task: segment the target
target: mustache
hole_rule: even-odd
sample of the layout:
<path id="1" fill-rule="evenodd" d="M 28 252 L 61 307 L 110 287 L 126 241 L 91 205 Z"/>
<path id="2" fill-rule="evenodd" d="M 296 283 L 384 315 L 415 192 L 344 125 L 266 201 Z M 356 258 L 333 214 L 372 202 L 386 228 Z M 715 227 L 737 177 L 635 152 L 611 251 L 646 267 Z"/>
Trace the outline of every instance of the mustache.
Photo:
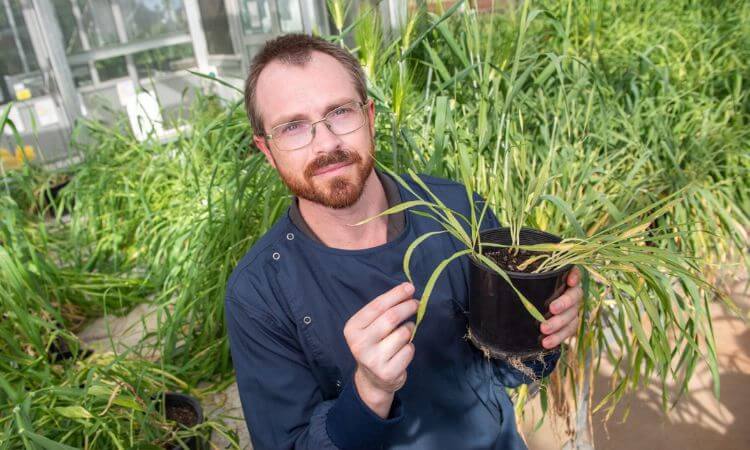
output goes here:
<path id="1" fill-rule="evenodd" d="M 322 155 L 309 164 L 304 173 L 305 177 L 310 178 L 318 171 L 334 164 L 359 162 L 361 158 L 356 152 L 349 152 L 342 149 L 338 149 Z"/>

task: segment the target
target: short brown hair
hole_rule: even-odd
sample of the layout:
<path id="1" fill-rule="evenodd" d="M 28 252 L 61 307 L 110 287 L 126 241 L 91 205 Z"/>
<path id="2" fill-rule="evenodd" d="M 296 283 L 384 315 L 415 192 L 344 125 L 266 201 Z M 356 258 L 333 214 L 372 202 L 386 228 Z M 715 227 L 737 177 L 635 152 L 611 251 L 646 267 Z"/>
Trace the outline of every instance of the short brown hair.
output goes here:
<path id="1" fill-rule="evenodd" d="M 256 106 L 256 87 L 259 76 L 263 69 L 272 61 L 279 60 L 284 63 L 300 66 L 304 66 L 311 58 L 311 51 L 318 51 L 328 55 L 339 61 L 350 74 L 360 99 L 364 102 L 367 97 L 366 80 L 365 75 L 358 60 L 347 50 L 322 38 L 303 34 L 286 34 L 266 42 L 262 49 L 253 58 L 248 76 L 245 82 L 244 95 L 245 109 L 252 125 L 254 134 L 259 135 L 265 135 L 263 123 Z"/>

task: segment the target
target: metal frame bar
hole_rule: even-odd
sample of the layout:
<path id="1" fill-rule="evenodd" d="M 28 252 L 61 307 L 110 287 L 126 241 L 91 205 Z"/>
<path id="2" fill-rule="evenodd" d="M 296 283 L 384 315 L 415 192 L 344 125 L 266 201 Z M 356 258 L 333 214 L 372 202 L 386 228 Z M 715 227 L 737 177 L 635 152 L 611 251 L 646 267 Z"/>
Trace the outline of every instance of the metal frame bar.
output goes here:
<path id="1" fill-rule="evenodd" d="M 68 120 L 68 124 L 72 125 L 82 112 L 81 106 L 70 68 L 66 59 L 61 30 L 54 14 L 54 10 L 50 0 L 31 0 L 34 12 L 41 30 L 41 43 L 45 48 L 55 81 L 56 91 L 50 93 L 53 99 L 60 97 L 63 111 Z"/>
<path id="2" fill-rule="evenodd" d="M 45 46 L 44 46 L 38 21 L 36 15 L 30 2 L 32 0 L 21 0 L 22 10 L 23 15 L 37 62 L 42 77 L 45 77 L 45 71 L 49 70 L 48 59 Z"/>
<path id="3" fill-rule="evenodd" d="M 126 30 L 119 1 L 115 0 L 111 2 L 111 7 L 115 24 L 116 31 L 121 44 L 127 44 L 128 42 L 127 30 Z M 139 79 L 132 55 L 132 52 L 125 55 L 128 73 L 135 85 L 137 85 Z M 72 63 L 71 58 L 68 59 Z"/>
<path id="4" fill-rule="evenodd" d="M 408 12 L 407 9 L 407 2 L 400 0 L 387 0 L 388 9 L 389 17 L 388 17 L 390 26 L 393 31 L 397 31 L 401 29 L 405 24 Z"/>
<path id="5" fill-rule="evenodd" d="M 77 0 L 70 0 L 73 15 L 77 26 L 82 47 L 84 51 L 90 51 L 91 47 L 88 35 L 85 29 L 81 12 Z M 94 61 L 89 61 L 88 65 L 93 84 L 99 84 L 100 82 L 99 74 Z"/>
<path id="6" fill-rule="evenodd" d="M 115 88 L 121 82 L 129 79 L 129 77 L 121 77 L 104 81 L 97 85 L 92 85 L 82 86 L 77 89 L 82 94 L 94 94 L 103 90 Z M 192 76 L 188 73 L 174 72 L 157 74 L 149 78 L 149 83 L 152 79 L 155 83 L 178 78 L 189 78 Z"/>
<path id="7" fill-rule="evenodd" d="M 232 42 L 234 53 L 240 56 L 242 71 L 243 73 L 248 71 L 250 63 L 243 41 L 243 32 L 240 14 L 240 8 L 238 0 L 223 0 L 227 14 L 230 35 Z"/>
<path id="8" fill-rule="evenodd" d="M 202 24 L 199 6 L 197 0 L 184 0 L 184 5 L 188 23 L 189 32 L 192 40 L 194 56 L 199 70 L 205 69 L 208 65 L 208 51 L 206 39 Z"/>
<path id="9" fill-rule="evenodd" d="M 271 30 L 270 35 L 275 36 L 281 33 L 280 20 L 279 21 L 278 7 L 277 0 L 267 0 L 266 2 L 268 6 L 271 19 Z"/>
<path id="10" fill-rule="evenodd" d="M 120 56 L 127 56 L 132 54 L 157 48 L 192 42 L 190 34 L 179 33 L 172 35 L 141 41 L 115 45 L 101 48 L 68 56 L 68 60 L 71 65 L 84 64 L 88 62 Z"/>
<path id="11" fill-rule="evenodd" d="M 318 33 L 326 34 L 330 33 L 329 26 L 326 19 L 327 15 L 327 11 L 323 0 L 299 0 L 299 1 L 303 24 L 303 29 L 305 33 L 311 34 L 317 29 Z"/>

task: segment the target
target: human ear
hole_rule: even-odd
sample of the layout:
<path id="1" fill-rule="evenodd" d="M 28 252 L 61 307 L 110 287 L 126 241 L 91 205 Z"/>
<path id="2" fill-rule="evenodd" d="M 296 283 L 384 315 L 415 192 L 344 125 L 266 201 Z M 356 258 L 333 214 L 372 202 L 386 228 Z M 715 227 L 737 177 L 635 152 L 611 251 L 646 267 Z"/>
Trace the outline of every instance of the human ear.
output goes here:
<path id="1" fill-rule="evenodd" d="M 276 169 L 277 169 L 276 163 L 271 153 L 271 151 L 268 145 L 267 146 L 268 142 L 264 136 L 254 135 L 253 140 L 255 144 L 264 154 L 269 164 Z"/>

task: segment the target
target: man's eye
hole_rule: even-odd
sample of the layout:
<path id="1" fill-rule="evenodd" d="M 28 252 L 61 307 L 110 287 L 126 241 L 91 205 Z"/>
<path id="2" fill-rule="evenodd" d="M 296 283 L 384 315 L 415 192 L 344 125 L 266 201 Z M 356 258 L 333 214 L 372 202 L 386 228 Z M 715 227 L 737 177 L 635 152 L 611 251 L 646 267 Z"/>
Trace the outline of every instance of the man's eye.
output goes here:
<path id="1" fill-rule="evenodd" d="M 287 133 L 292 132 L 296 130 L 300 127 L 300 123 L 290 123 L 282 127 L 282 133 Z"/>
<path id="2" fill-rule="evenodd" d="M 353 111 L 351 107 L 341 107 L 334 110 L 333 114 L 336 115 L 342 115 L 350 113 Z"/>

